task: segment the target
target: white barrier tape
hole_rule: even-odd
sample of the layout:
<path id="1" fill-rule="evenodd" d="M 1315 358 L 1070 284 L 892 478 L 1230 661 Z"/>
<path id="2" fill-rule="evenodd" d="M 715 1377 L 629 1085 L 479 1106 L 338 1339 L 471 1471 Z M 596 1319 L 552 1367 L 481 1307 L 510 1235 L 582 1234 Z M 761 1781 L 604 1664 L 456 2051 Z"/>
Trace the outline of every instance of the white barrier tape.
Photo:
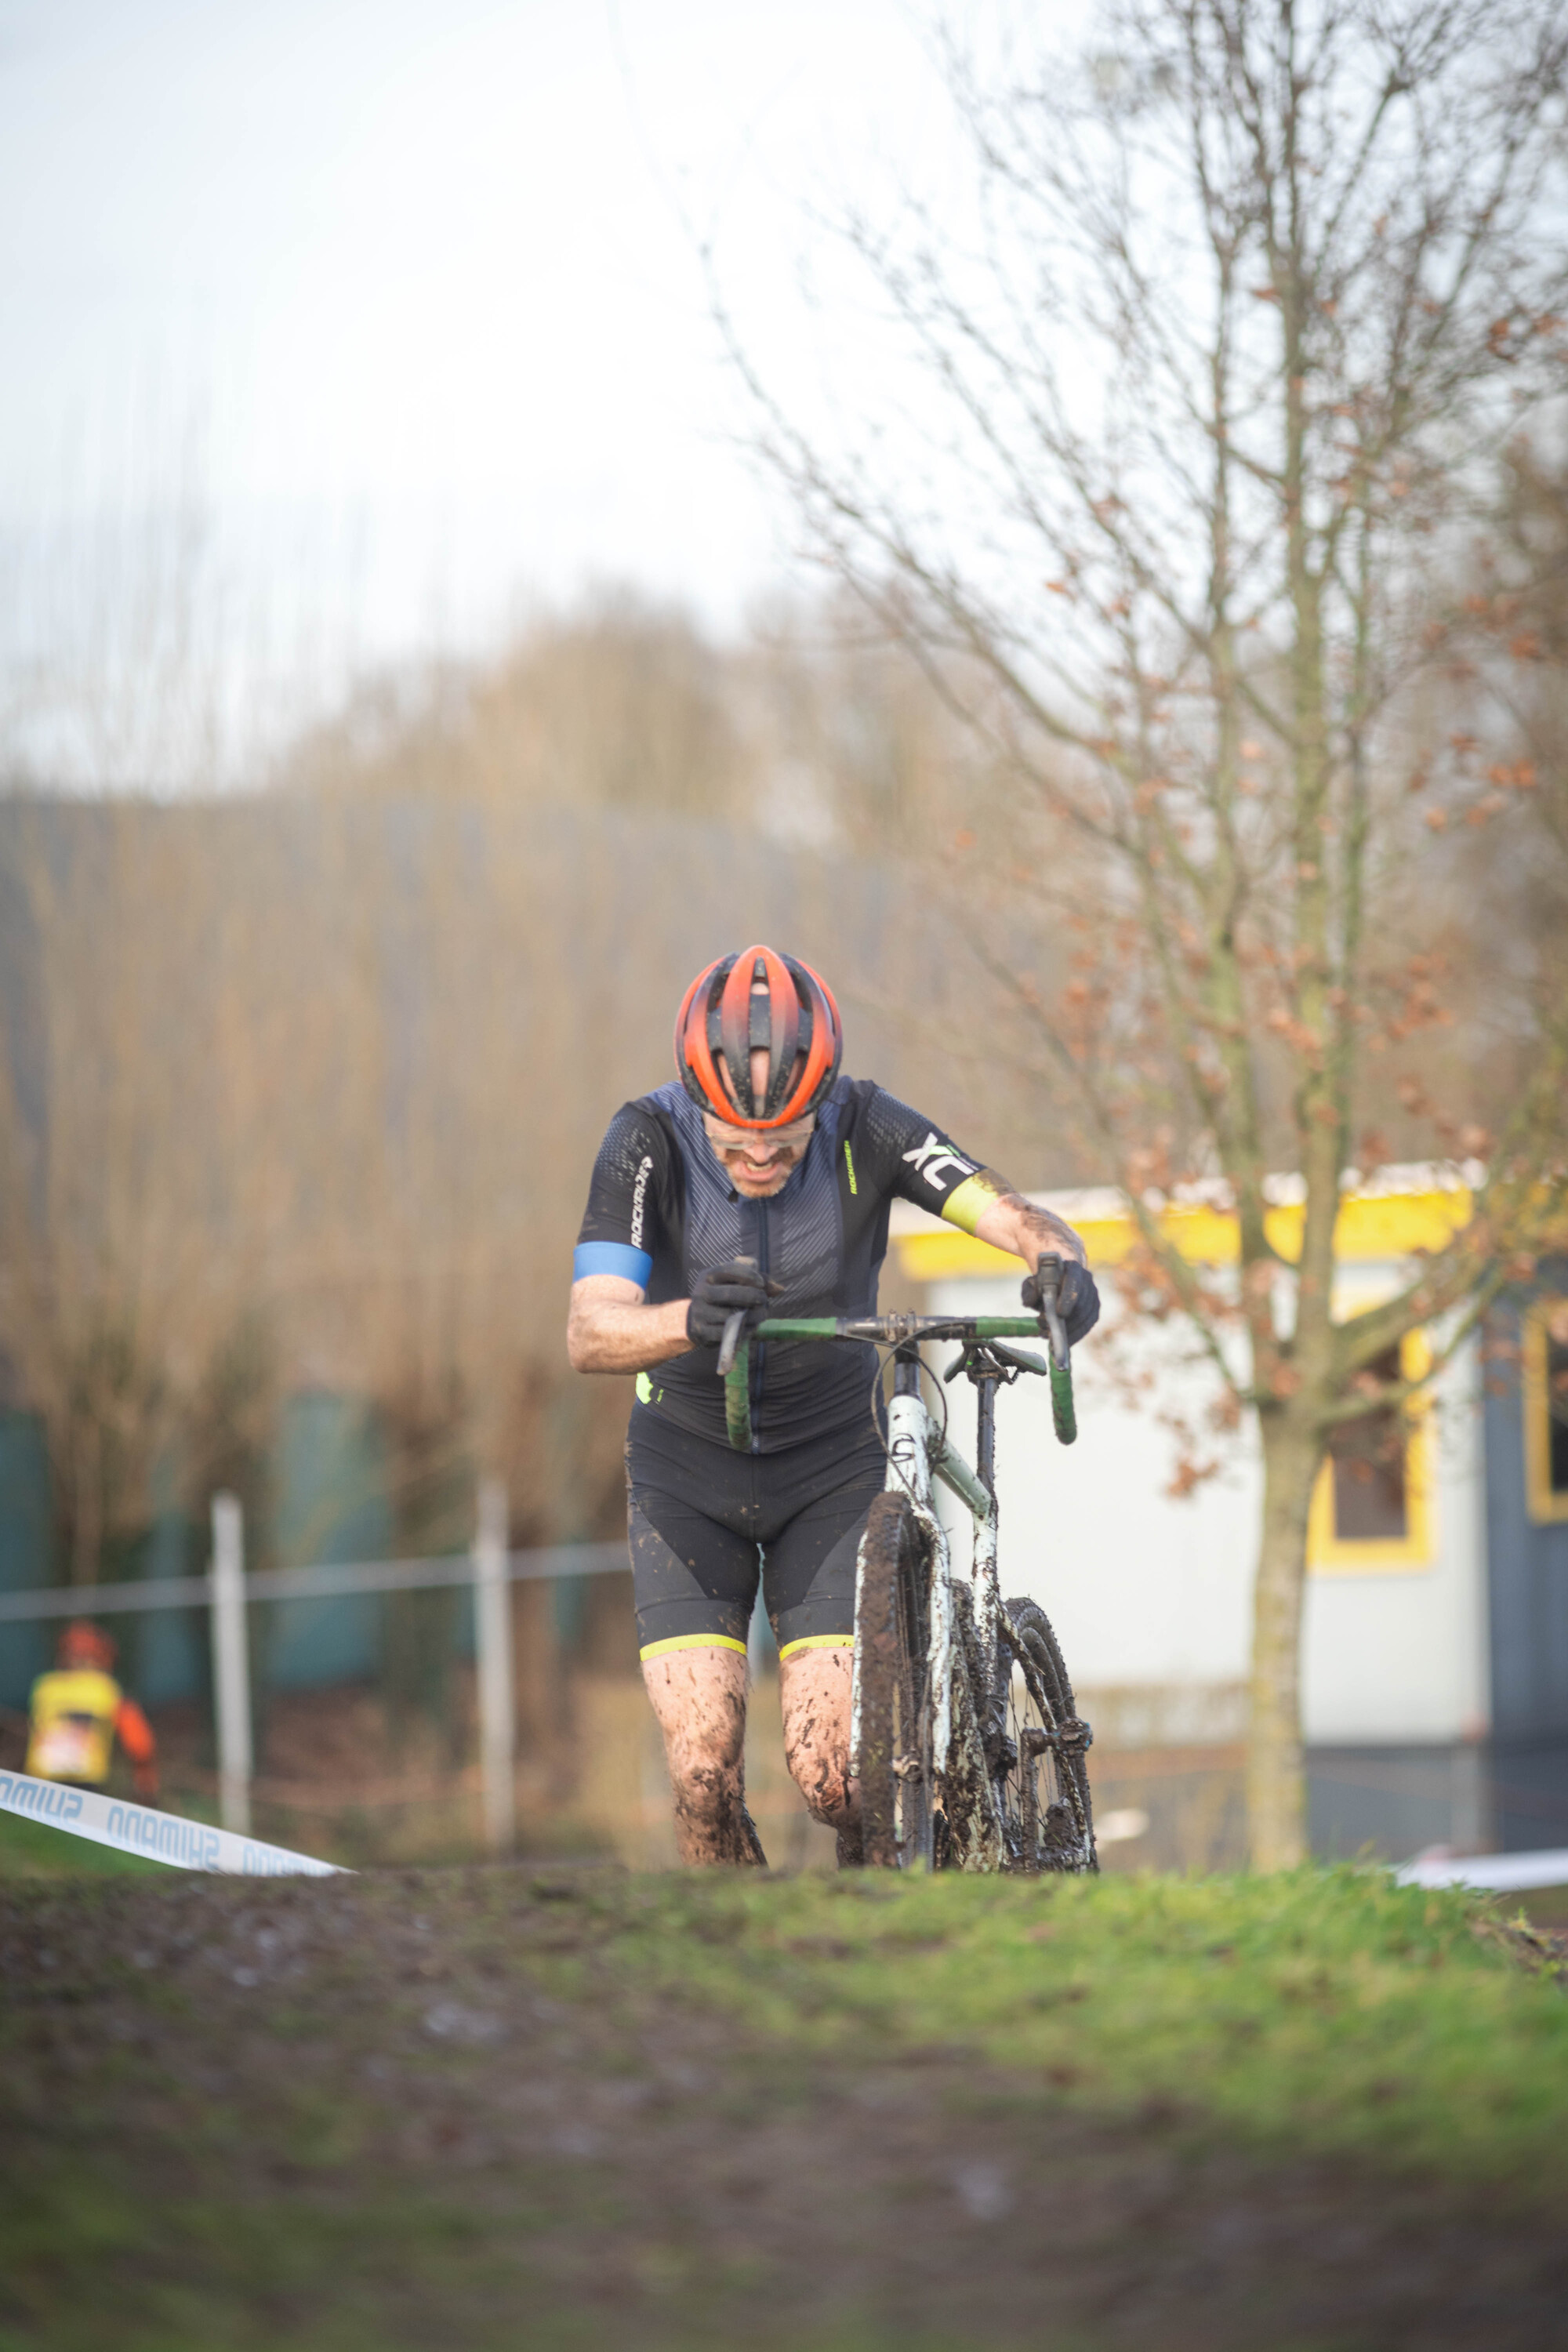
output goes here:
<path id="1" fill-rule="evenodd" d="M 1568 1885 L 1568 1848 L 1457 1858 L 1417 1858 L 1394 1873 L 1398 1884 L 1430 1888 L 1462 1885 L 1492 1892 L 1522 1892 Z"/>
<path id="2" fill-rule="evenodd" d="M 252 1876 L 340 1874 L 338 1865 L 164 1811 L 20 1773 L 0 1772 L 0 1809 L 107 1846 L 184 1869 Z"/>

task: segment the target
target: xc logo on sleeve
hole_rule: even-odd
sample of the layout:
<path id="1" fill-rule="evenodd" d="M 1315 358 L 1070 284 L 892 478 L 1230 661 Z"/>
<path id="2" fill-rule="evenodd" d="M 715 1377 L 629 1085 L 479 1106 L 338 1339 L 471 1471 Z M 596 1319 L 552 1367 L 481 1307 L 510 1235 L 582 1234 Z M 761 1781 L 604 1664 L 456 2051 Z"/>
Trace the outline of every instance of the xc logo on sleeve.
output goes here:
<path id="1" fill-rule="evenodd" d="M 942 1191 L 945 1185 L 944 1171 L 950 1171 L 952 1177 L 969 1177 L 975 1172 L 973 1165 L 957 1155 L 931 1131 L 922 1145 L 901 1156 L 934 1190 Z"/>

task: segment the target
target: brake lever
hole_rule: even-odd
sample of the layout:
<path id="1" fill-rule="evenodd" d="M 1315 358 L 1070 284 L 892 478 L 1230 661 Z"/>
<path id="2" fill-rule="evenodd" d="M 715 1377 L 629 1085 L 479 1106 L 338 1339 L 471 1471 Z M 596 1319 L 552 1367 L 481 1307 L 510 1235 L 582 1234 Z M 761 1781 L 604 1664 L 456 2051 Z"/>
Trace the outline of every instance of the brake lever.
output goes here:
<path id="1" fill-rule="evenodd" d="M 726 1320 L 718 1359 L 717 1370 L 719 1378 L 725 1378 L 732 1369 L 746 1318 L 746 1308 L 734 1310 Z"/>
<path id="2" fill-rule="evenodd" d="M 727 1377 L 733 1366 L 744 1328 L 748 1309 L 741 1308 L 733 1311 L 727 1318 L 724 1326 L 716 1370 L 721 1380 Z M 737 1265 L 753 1272 L 757 1271 L 757 1262 L 749 1256 L 740 1256 L 735 1262 Z M 770 1297 L 784 1296 L 784 1286 L 768 1279 L 765 1289 Z"/>
<path id="3" fill-rule="evenodd" d="M 1064 1262 L 1058 1254 L 1046 1252 L 1037 1260 L 1037 1277 L 1040 1294 L 1040 1317 L 1044 1330 L 1048 1335 L 1052 1362 L 1059 1370 L 1067 1370 L 1070 1362 L 1070 1352 L 1058 1302 Z"/>

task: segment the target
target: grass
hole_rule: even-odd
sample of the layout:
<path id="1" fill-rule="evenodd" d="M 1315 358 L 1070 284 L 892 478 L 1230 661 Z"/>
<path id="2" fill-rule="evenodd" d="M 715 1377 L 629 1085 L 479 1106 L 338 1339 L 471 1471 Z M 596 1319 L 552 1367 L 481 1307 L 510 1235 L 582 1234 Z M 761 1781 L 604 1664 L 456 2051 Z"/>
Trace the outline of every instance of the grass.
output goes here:
<path id="1" fill-rule="evenodd" d="M 106 1874 L 152 1876 L 164 1875 L 168 1866 L 80 1838 L 18 1815 L 0 1811 L 0 1882 L 20 1878 L 71 1878 Z"/>
<path id="2" fill-rule="evenodd" d="M 283 1882 L 46 1875 L 0 1885 L 0 2352 L 550 2352 L 761 2345 L 785 2352 L 1378 2352 L 1396 2342 L 1533 2352 L 1568 2341 L 1560 2216 L 1568 2182 L 1568 2011 L 1556 1949 L 1508 1926 L 1500 1906 L 1350 1868 L 1258 1878 L 1008 1881 L 627 1874 L 538 1864 Z"/>
<path id="3" fill-rule="evenodd" d="M 1398 1888 L 1382 1871 L 1308 1868 L 1273 1877 L 1128 1876 L 1090 1881 L 840 1880 L 761 1885 L 740 1878 L 715 1891 L 674 1878 L 647 1885 L 617 1936 L 625 1965 L 745 2017 L 780 2040 L 835 2054 L 869 2035 L 914 2050 L 944 2042 L 1043 2080 L 1078 2105 L 1129 2115 L 1163 2101 L 1273 2146 L 1363 2155 L 1468 2179 L 1511 2179 L 1555 2195 L 1568 2190 L 1568 2002 L 1552 1955 L 1507 1925 L 1502 1906 L 1460 1891 Z"/>

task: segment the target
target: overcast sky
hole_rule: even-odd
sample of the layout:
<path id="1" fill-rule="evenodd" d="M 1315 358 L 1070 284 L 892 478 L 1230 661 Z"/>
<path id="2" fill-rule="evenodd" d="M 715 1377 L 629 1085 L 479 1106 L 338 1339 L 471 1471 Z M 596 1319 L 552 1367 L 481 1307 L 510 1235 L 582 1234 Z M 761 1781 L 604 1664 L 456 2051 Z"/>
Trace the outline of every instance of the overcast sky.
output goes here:
<path id="1" fill-rule="evenodd" d="M 739 409 L 717 349 L 693 239 L 712 235 L 727 281 L 788 345 L 795 265 L 810 244 L 809 205 L 897 174 L 929 142 L 942 106 L 913 16 L 894 0 L 15 0 L 0 8 L 0 252 L 7 335 L 0 384 L 0 529 L 35 574 L 72 554 L 68 601 L 101 593 L 114 565 L 101 520 L 183 497 L 206 514 L 230 631 L 308 665 L 491 640 L 519 598 L 569 596 L 595 579 L 626 579 L 683 597 L 723 628 L 788 560 L 788 529 L 729 444 Z M 32 604 L 31 628 L 64 625 L 59 582 Z"/>

